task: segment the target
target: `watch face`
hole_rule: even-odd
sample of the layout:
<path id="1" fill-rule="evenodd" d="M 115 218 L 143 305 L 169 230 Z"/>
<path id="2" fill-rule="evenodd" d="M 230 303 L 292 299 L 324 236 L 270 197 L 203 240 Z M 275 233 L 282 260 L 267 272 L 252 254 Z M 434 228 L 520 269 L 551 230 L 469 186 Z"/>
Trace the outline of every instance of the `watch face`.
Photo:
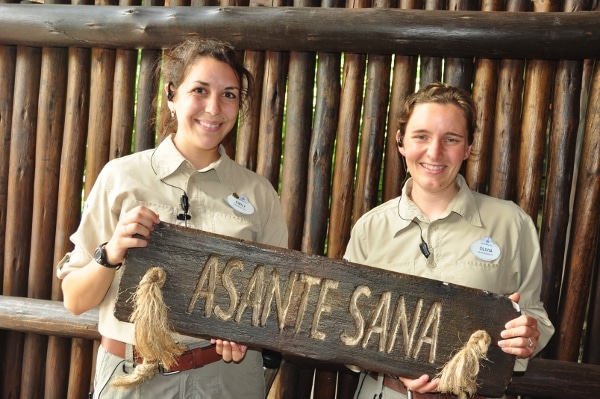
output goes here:
<path id="1" fill-rule="evenodd" d="M 104 247 L 105 246 L 101 245 L 97 247 L 94 254 L 94 258 L 96 262 L 102 265 L 104 265 L 106 264 L 106 260 L 104 255 Z"/>

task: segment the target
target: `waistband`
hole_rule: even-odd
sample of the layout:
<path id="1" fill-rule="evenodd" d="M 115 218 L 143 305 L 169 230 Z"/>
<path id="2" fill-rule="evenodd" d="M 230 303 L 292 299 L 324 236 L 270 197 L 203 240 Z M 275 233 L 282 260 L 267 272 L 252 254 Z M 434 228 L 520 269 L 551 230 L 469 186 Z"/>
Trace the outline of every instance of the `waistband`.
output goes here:
<path id="1" fill-rule="evenodd" d="M 176 362 L 169 370 L 164 370 L 163 374 L 180 372 L 199 368 L 217 361 L 223 358 L 216 351 L 216 347 L 214 344 L 206 347 L 192 349 L 185 352 L 181 355 L 175 358 Z M 103 336 L 101 339 L 101 344 L 106 351 L 118 357 L 125 359 L 126 353 L 126 343 Z M 136 352 L 134 347 L 133 353 L 134 361 L 139 364 L 143 362 L 143 358 Z"/>

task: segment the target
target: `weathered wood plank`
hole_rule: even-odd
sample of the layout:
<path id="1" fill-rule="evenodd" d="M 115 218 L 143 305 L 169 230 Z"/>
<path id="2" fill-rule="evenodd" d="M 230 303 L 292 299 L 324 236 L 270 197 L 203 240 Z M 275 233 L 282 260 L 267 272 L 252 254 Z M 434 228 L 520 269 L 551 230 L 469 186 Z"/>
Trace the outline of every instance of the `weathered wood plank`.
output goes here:
<path id="1" fill-rule="evenodd" d="M 460 349 L 474 331 L 484 329 L 493 337 L 486 362 L 479 376 L 482 395 L 501 396 L 510 381 L 515 358 L 500 351 L 496 344 L 505 323 L 519 314 L 507 298 L 492 293 L 350 263 L 220 236 L 161 222 L 152 234 L 150 247 L 130 250 L 121 283 L 115 314 L 120 320 L 128 320 L 132 310 L 131 295 L 148 268 L 158 265 L 168 274 L 163 293 L 174 329 L 185 334 L 204 337 L 222 337 L 250 345 L 339 364 L 350 364 L 394 375 L 419 376 L 425 373 L 433 375 Z"/>
<path id="2" fill-rule="evenodd" d="M 306 7 L 141 7 L 116 6 L 104 7 L 101 13 L 97 6 L 2 4 L 0 8 L 0 44 L 18 44 L 34 46 L 67 46 L 123 48 L 164 48 L 180 42 L 190 35 L 215 37 L 232 42 L 239 49 L 283 51 L 311 51 L 369 53 L 438 56 L 501 58 L 556 59 L 572 59 L 597 58 L 600 54 L 600 20 L 595 12 L 556 13 L 449 11 L 441 10 L 349 9 Z"/>

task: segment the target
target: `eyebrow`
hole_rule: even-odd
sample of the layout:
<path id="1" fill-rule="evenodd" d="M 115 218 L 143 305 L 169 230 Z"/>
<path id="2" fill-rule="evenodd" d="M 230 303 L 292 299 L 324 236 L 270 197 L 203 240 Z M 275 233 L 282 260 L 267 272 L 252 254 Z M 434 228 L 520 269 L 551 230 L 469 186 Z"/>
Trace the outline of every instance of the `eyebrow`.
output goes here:
<path id="1" fill-rule="evenodd" d="M 198 84 L 205 86 L 211 86 L 208 82 L 200 81 L 193 81 L 193 83 Z M 227 86 L 229 87 L 225 87 L 224 90 L 236 90 L 240 91 L 240 88 L 236 86 Z"/>
<path id="2" fill-rule="evenodd" d="M 463 134 L 452 131 L 449 131 L 442 134 L 445 136 L 451 136 L 455 137 L 464 138 L 468 135 L 464 134 Z M 430 134 L 432 132 L 426 129 L 416 129 L 411 131 L 405 132 L 408 134 L 421 134 L 425 133 Z"/>

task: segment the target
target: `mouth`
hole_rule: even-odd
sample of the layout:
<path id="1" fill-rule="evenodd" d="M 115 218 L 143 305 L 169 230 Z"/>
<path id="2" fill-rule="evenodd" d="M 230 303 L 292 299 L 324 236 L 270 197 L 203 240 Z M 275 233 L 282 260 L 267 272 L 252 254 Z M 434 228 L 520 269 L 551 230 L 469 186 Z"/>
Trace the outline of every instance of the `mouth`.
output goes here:
<path id="1" fill-rule="evenodd" d="M 201 126 L 208 129 L 215 129 L 219 128 L 222 124 L 221 122 L 203 121 L 197 120 L 197 123 Z"/>
<path id="2" fill-rule="evenodd" d="M 447 167 L 444 165 L 435 165 L 423 163 L 419 164 L 425 169 L 432 172 L 438 172 L 443 170 Z"/>

